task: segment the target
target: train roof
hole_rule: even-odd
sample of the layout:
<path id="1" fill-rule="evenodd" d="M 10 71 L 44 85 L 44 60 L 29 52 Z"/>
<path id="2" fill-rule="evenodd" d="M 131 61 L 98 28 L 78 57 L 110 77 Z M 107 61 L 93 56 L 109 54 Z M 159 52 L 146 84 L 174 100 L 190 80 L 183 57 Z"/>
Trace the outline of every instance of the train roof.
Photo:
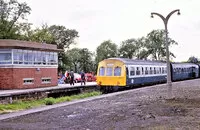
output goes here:
<path id="1" fill-rule="evenodd" d="M 143 60 L 139 60 L 124 58 L 110 58 L 108 59 L 118 60 L 122 62 L 126 65 L 139 65 L 137 64 L 144 65 L 148 65 L 146 64 L 151 65 L 166 65 L 166 62 L 157 61 Z"/>
<path id="2" fill-rule="evenodd" d="M 173 67 L 189 67 L 193 66 L 194 67 L 198 67 L 198 65 L 193 63 L 171 63 Z"/>

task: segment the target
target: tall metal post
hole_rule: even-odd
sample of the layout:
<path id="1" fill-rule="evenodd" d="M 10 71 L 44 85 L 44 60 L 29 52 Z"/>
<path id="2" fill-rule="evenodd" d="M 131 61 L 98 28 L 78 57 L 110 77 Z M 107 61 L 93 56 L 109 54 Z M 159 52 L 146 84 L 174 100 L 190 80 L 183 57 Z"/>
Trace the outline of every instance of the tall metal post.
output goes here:
<path id="1" fill-rule="evenodd" d="M 161 14 L 153 12 L 152 14 L 151 12 L 151 16 L 153 19 L 153 15 L 157 15 L 158 16 L 163 20 L 165 27 L 165 41 L 166 49 L 167 65 L 167 78 L 168 92 L 168 96 L 171 97 L 172 95 L 172 85 L 171 74 L 171 70 L 169 56 L 169 48 L 168 37 L 168 33 L 167 24 L 170 17 L 170 16 L 176 12 L 178 12 L 178 15 L 180 15 L 180 10 L 178 9 L 176 10 L 174 10 L 168 14 L 166 18 L 161 15 Z"/>

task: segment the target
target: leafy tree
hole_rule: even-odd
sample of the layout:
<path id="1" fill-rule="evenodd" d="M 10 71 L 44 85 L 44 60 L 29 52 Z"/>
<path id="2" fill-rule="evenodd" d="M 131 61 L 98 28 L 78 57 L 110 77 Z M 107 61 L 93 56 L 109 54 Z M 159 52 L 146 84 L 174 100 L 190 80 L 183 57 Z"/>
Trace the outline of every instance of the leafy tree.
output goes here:
<path id="1" fill-rule="evenodd" d="M 145 46 L 147 50 L 148 55 L 152 57 L 152 59 L 157 60 L 165 60 L 166 58 L 166 53 L 165 36 L 165 31 L 163 30 L 154 30 L 150 32 L 147 36 Z M 176 44 L 179 44 L 173 40 L 170 37 L 168 42 L 170 46 L 174 44 L 178 45 Z M 171 52 L 169 52 L 169 53 L 171 57 L 175 57 L 175 55 Z"/>
<path id="2" fill-rule="evenodd" d="M 20 27 L 19 23 L 16 23 L 20 20 L 24 20 L 25 19 L 27 14 L 30 14 L 31 9 L 25 2 L 23 3 L 19 3 L 19 2 L 15 0 L 3 1 L 5 0 L 0 0 L 0 39 L 17 39 L 21 36 L 20 33 Z"/>
<path id="3" fill-rule="evenodd" d="M 67 51 L 66 53 L 66 57 L 68 57 L 68 62 L 64 62 L 65 64 L 70 66 L 71 67 L 69 68 L 74 70 L 74 72 L 78 72 L 78 69 L 80 65 L 79 64 L 80 59 L 82 54 L 80 53 L 80 49 L 78 48 L 74 48 L 72 49 Z"/>
<path id="4" fill-rule="evenodd" d="M 80 55 L 81 53 L 80 58 L 80 62 L 79 60 L 80 65 L 80 69 L 84 71 L 85 72 L 91 72 L 92 71 L 93 73 L 94 69 L 94 61 L 92 59 L 92 54 L 93 56 L 92 52 L 91 52 L 86 48 L 82 48 L 84 49 L 80 49 Z"/>
<path id="5" fill-rule="evenodd" d="M 137 44 L 136 40 L 133 38 L 131 39 L 129 39 L 122 42 L 121 45 L 119 49 L 119 53 L 120 57 L 132 59 L 133 57 L 134 56 L 135 56 L 136 51 L 138 48 L 136 44 Z"/>
<path id="6" fill-rule="evenodd" d="M 55 42 L 53 36 L 49 31 L 49 28 L 47 24 L 43 24 L 41 28 L 40 30 L 40 28 L 36 28 L 36 29 L 32 31 L 32 33 L 29 38 L 29 40 L 37 42 L 51 44 Z"/>
<path id="7" fill-rule="evenodd" d="M 101 45 L 97 47 L 96 52 L 96 60 L 95 58 L 96 63 L 97 65 L 99 61 L 109 58 L 118 56 L 117 55 L 117 46 L 114 42 L 113 44 L 110 40 L 106 40 L 108 41 L 103 41 L 105 42 L 101 43 Z"/>
<path id="8" fill-rule="evenodd" d="M 199 61 L 197 60 L 199 59 L 193 56 L 191 56 L 190 58 L 189 56 L 188 62 L 193 63 L 198 63 Z"/>
<path id="9" fill-rule="evenodd" d="M 128 58 L 131 59 L 135 57 L 135 58 L 139 59 L 143 59 L 148 57 L 147 51 L 144 46 L 146 41 L 144 40 L 146 40 L 143 36 L 142 38 L 134 39 L 134 38 L 123 41 L 119 49 L 119 56 L 124 58 Z"/>
<path id="10" fill-rule="evenodd" d="M 68 47 L 72 44 L 75 44 L 75 38 L 79 37 L 78 34 L 78 32 L 76 30 L 72 29 L 67 29 L 63 26 L 55 25 L 53 25 L 48 28 L 48 32 L 52 35 L 53 39 L 53 40 L 52 44 L 56 44 L 60 50 L 61 49 L 70 48 Z"/>

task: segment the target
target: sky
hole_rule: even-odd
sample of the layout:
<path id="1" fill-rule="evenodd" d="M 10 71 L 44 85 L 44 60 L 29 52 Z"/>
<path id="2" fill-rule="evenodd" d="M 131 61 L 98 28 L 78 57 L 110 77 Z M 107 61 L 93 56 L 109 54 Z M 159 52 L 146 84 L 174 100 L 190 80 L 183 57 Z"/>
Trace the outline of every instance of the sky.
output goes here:
<path id="1" fill-rule="evenodd" d="M 187 61 L 189 57 L 194 56 L 200 59 L 200 44 L 199 40 L 200 34 L 200 7 L 199 9 L 200 1 L 198 0 L 17 0 L 20 2 L 26 2 L 32 9 L 31 13 L 28 17 L 28 22 L 33 23 L 34 27 L 39 27 L 43 24 L 47 23 L 49 25 L 62 25 L 69 29 L 76 29 L 79 33 L 79 37 L 76 41 L 77 43 L 76 47 L 87 48 L 91 51 L 95 52 L 96 48 L 105 40 L 110 40 L 115 43 L 119 46 L 122 41 L 132 38 L 139 38 L 145 36 L 150 32 L 155 29 L 164 29 L 164 24 L 160 17 L 156 16 L 153 18 L 151 18 L 151 12 L 155 12 L 160 14 L 165 17 L 172 11 L 176 9 L 180 9 L 181 15 L 173 14 L 168 21 L 168 25 L 169 37 L 178 42 L 178 45 L 174 45 L 168 49 L 173 52 L 177 56 L 173 60 L 178 62 L 181 61 Z"/>

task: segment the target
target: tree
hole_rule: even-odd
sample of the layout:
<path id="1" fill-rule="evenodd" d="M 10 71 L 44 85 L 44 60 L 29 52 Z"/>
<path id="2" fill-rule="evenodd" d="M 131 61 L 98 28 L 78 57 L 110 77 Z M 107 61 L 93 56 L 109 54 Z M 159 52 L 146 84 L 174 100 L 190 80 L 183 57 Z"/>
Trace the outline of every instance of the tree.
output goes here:
<path id="1" fill-rule="evenodd" d="M 157 60 L 166 60 L 166 52 L 165 35 L 165 31 L 163 30 L 154 30 L 150 32 L 147 36 L 145 46 L 147 50 L 148 55 L 152 57 L 152 59 Z M 175 45 L 179 44 L 173 40 L 170 37 L 168 41 L 169 46 L 174 45 L 172 44 L 177 44 Z M 170 56 L 173 57 L 175 57 L 175 55 L 171 52 L 170 51 Z"/>
<path id="2" fill-rule="evenodd" d="M 0 0 L 0 34 L 0 39 L 18 39 L 20 36 L 20 25 L 17 23 L 20 19 L 21 21 L 25 19 L 27 14 L 30 14 L 31 8 L 24 2 L 25 3 L 20 3 L 15 0 L 3 1 L 5 0 Z"/>
<path id="3" fill-rule="evenodd" d="M 199 59 L 193 56 L 191 56 L 190 58 L 189 56 L 188 62 L 193 63 L 198 63 L 199 61 L 197 60 Z"/>
<path id="4" fill-rule="evenodd" d="M 70 66 L 71 67 L 69 68 L 74 70 L 74 72 L 78 72 L 78 69 L 80 65 L 79 64 L 80 59 L 82 54 L 80 53 L 80 49 L 78 48 L 74 48 L 72 49 L 67 51 L 66 53 L 66 57 L 68 57 L 68 62 L 64 62 L 65 64 Z"/>
<path id="5" fill-rule="evenodd" d="M 142 38 L 134 39 L 134 38 L 123 41 L 119 49 L 119 56 L 124 58 L 128 58 L 131 59 L 135 57 L 135 58 L 139 59 L 143 59 L 148 57 L 146 49 L 144 47 L 146 41 L 144 40 L 146 40 L 143 36 Z"/>
<path id="6" fill-rule="evenodd" d="M 132 59 L 133 57 L 134 56 L 135 56 L 136 51 L 138 48 L 136 44 L 137 44 L 135 39 L 133 38 L 131 39 L 129 39 L 122 42 L 119 49 L 119 55 L 120 57 Z"/>
<path id="7" fill-rule="evenodd" d="M 108 40 L 106 42 L 105 40 L 102 44 L 101 42 L 101 45 L 97 47 L 96 52 L 96 60 L 95 58 L 96 63 L 97 65 L 99 61 L 109 58 L 118 56 L 117 55 L 117 46 L 114 42 L 113 44 L 112 41 Z"/>
<path id="8" fill-rule="evenodd" d="M 29 40 L 32 41 L 38 42 L 41 43 L 45 43 L 50 44 L 55 43 L 55 41 L 53 37 L 53 36 L 54 35 L 49 32 L 49 28 L 47 24 L 43 24 L 40 30 L 40 28 L 35 28 L 37 29 L 33 30 L 29 37 Z"/>
<path id="9" fill-rule="evenodd" d="M 79 37 L 78 34 L 78 32 L 74 29 L 67 29 L 63 26 L 55 25 L 53 25 L 48 28 L 48 32 L 53 36 L 53 42 L 50 44 L 56 44 L 58 47 L 58 49 L 62 49 L 69 48 L 69 47 L 71 44 L 75 44 L 75 38 Z"/>
<path id="10" fill-rule="evenodd" d="M 84 71 L 85 72 L 91 72 L 92 71 L 93 73 L 94 69 L 94 61 L 92 59 L 92 54 L 93 56 L 92 52 L 91 52 L 86 48 L 82 48 L 84 49 L 80 49 L 80 55 L 81 53 L 79 62 L 80 64 L 80 69 Z"/>

